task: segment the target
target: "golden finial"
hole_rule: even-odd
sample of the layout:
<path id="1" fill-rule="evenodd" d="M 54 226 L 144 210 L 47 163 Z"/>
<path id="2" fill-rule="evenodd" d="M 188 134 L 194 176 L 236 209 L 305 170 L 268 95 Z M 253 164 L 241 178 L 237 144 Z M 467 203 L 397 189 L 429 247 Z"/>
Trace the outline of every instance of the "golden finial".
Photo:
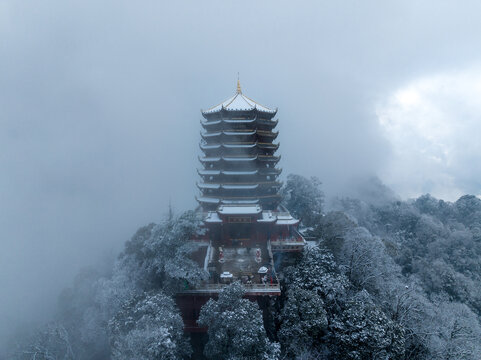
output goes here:
<path id="1" fill-rule="evenodd" d="M 240 82 L 239 78 L 239 74 L 238 72 L 237 87 L 237 92 L 238 94 L 242 94 Z"/>

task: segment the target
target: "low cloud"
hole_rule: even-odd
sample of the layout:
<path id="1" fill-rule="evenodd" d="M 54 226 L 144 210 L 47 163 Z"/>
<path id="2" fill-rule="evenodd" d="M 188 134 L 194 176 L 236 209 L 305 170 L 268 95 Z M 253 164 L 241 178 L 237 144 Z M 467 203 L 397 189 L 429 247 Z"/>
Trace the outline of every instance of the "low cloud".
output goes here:
<path id="1" fill-rule="evenodd" d="M 481 130 L 481 67 L 476 66 L 460 70 L 448 71 L 416 79 L 399 88 L 378 104 L 377 111 L 379 123 L 392 148 L 392 158 L 388 165 L 382 172 L 381 178 L 397 192 L 404 197 L 413 197 L 425 193 L 449 200 L 455 200 L 460 196 L 467 193 L 481 195 L 481 169 L 478 165 L 481 157 L 481 145 L 479 141 Z"/>

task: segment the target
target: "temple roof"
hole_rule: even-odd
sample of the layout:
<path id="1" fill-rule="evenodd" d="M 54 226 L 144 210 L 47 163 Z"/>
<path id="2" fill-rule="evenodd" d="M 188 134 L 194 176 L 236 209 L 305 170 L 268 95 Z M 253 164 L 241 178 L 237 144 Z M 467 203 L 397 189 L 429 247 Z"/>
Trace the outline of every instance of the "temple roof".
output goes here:
<path id="1" fill-rule="evenodd" d="M 260 111 L 268 113 L 275 114 L 277 111 L 264 106 L 251 99 L 243 94 L 241 90 L 239 82 L 238 82 L 236 94 L 223 102 L 207 110 L 201 111 L 205 114 L 208 114 L 218 112 L 223 109 L 229 111 L 248 111 L 256 109 Z"/>
<path id="2" fill-rule="evenodd" d="M 221 205 L 217 210 L 219 214 L 226 215 L 230 215 L 234 214 L 239 215 L 256 215 L 262 212 L 262 208 L 258 205 L 244 206 Z"/>
<path id="3" fill-rule="evenodd" d="M 278 124 L 278 120 L 262 119 L 258 119 L 257 116 L 251 119 L 224 119 L 204 121 L 205 120 L 200 120 L 201 125 L 205 127 L 218 125 L 222 123 L 231 124 L 252 124 L 256 122 L 274 127 Z M 213 112 L 203 112 L 204 116 L 209 114 Z M 272 113 L 273 114 L 276 112 Z"/>
<path id="4" fill-rule="evenodd" d="M 223 143 L 225 142 L 219 143 L 214 143 L 210 144 L 204 141 L 200 143 L 201 150 L 214 150 L 219 149 L 222 147 L 228 149 L 247 149 L 254 148 L 257 146 L 262 149 L 273 149 L 277 150 L 279 146 L 279 143 L 276 144 L 268 142 L 255 142 Z"/>
<path id="5" fill-rule="evenodd" d="M 261 215 L 256 221 L 259 223 L 274 223 L 277 225 L 297 225 L 300 221 L 292 217 L 292 215 L 288 212 L 282 210 L 286 209 L 267 210 L 263 210 L 261 205 L 256 204 L 232 205 L 220 204 L 216 211 L 209 211 L 203 220 L 210 223 L 221 223 L 222 221 L 219 215 Z"/>

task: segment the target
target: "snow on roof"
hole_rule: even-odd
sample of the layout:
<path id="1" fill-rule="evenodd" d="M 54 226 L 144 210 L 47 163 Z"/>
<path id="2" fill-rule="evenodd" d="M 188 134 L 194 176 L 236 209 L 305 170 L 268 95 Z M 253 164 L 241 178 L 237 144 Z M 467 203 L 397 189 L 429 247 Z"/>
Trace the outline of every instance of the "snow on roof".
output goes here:
<path id="1" fill-rule="evenodd" d="M 262 212 L 262 208 L 258 205 L 244 206 L 237 206 L 221 205 L 218 209 L 218 213 L 224 215 L 256 215 Z"/>
<path id="2" fill-rule="evenodd" d="M 269 162 L 275 162 L 279 161 L 281 157 L 280 156 L 264 155 L 259 155 L 258 158 L 260 161 Z"/>
<path id="3" fill-rule="evenodd" d="M 254 175 L 258 173 L 258 170 L 248 171 L 228 171 L 224 170 L 223 169 L 222 174 L 227 175 L 241 176 L 242 175 Z"/>
<path id="4" fill-rule="evenodd" d="M 294 225 L 298 223 L 299 221 L 291 216 L 289 213 L 279 213 L 277 216 L 277 220 L 276 224 L 281 225 Z"/>
<path id="5" fill-rule="evenodd" d="M 275 222 L 277 218 L 272 212 L 273 211 L 267 210 L 269 211 L 263 211 L 262 214 L 262 218 L 257 220 L 259 221 L 257 222 Z"/>
<path id="6" fill-rule="evenodd" d="M 197 185 L 199 188 L 208 189 L 218 189 L 220 188 L 220 184 L 201 183 L 197 183 Z"/>
<path id="7" fill-rule="evenodd" d="M 197 200 L 197 201 L 205 203 L 216 204 L 218 204 L 220 200 L 217 198 L 202 197 L 198 197 Z"/>
<path id="8" fill-rule="evenodd" d="M 217 125 L 222 123 L 222 120 L 221 120 L 208 121 L 200 120 L 202 125 L 206 125 L 210 126 L 211 125 Z"/>
<path id="9" fill-rule="evenodd" d="M 253 161 L 257 159 L 257 156 L 235 157 L 229 157 L 225 156 L 227 157 L 222 157 L 223 160 L 228 161 Z"/>
<path id="10" fill-rule="evenodd" d="M 282 169 L 276 168 L 261 168 L 259 171 L 260 174 L 265 175 L 277 175 L 281 173 L 282 171 Z"/>
<path id="11" fill-rule="evenodd" d="M 235 95 L 218 105 L 211 108 L 202 112 L 205 114 L 214 113 L 222 110 L 223 109 L 230 111 L 247 111 L 251 110 L 256 109 L 263 112 L 272 113 L 276 113 L 276 110 L 271 109 L 264 106 L 251 99 L 245 96 L 241 91 L 239 86 Z"/>
<path id="12" fill-rule="evenodd" d="M 201 175 L 220 175 L 220 170 L 198 170 L 198 173 Z"/>
<path id="13" fill-rule="evenodd" d="M 261 148 L 276 149 L 279 147 L 279 144 L 267 143 L 258 142 L 242 143 L 227 143 L 221 142 L 223 143 L 219 143 L 211 144 L 201 143 L 200 145 L 202 149 L 217 149 L 221 147 L 228 148 L 226 149 L 242 148 L 246 149 L 253 148 L 257 146 Z"/>
<path id="14" fill-rule="evenodd" d="M 241 156 L 237 157 L 233 156 L 229 157 L 230 156 L 227 156 L 223 157 L 199 157 L 200 162 L 217 162 L 221 160 L 221 159 L 227 161 L 253 161 L 257 159 L 257 156 Z M 276 174 L 281 171 L 277 169 L 272 168 L 270 169 L 262 169 L 262 173 L 265 174 Z M 234 173 L 238 173 L 238 175 L 246 175 L 250 172 L 242 171 L 237 172 L 235 171 L 226 171 L 225 174 L 230 174 L 234 175 Z"/>
<path id="15" fill-rule="evenodd" d="M 256 189 L 258 186 L 258 184 L 248 185 L 237 185 L 239 184 L 233 185 L 224 185 L 223 183 L 222 187 L 223 189 L 236 190 L 247 190 Z"/>
<path id="16" fill-rule="evenodd" d="M 298 223 L 300 221 L 295 219 L 291 218 L 293 219 L 287 220 L 280 220 L 278 219 L 276 223 L 276 224 L 281 225 L 294 225 Z"/>
<path id="17" fill-rule="evenodd" d="M 202 144 L 200 145 L 202 149 L 217 149 L 221 147 L 221 144 Z"/>
<path id="18" fill-rule="evenodd" d="M 221 223 L 222 221 L 219 217 L 217 213 L 218 212 L 213 211 L 209 211 L 205 219 L 205 222 L 212 223 Z"/>
<path id="19" fill-rule="evenodd" d="M 245 200 L 234 200 L 222 199 L 222 204 L 231 205 L 246 205 L 257 204 L 259 201 L 259 199 Z"/>
<path id="20" fill-rule="evenodd" d="M 221 160 L 221 157 L 201 157 L 198 159 L 202 162 L 216 162 Z"/>
<path id="21" fill-rule="evenodd" d="M 217 132 L 210 132 L 212 133 L 206 132 L 201 132 L 201 135 L 204 137 L 212 137 L 219 136 L 223 133 L 219 131 Z"/>
<path id="22" fill-rule="evenodd" d="M 226 135 L 233 136 L 239 136 L 254 135 L 256 132 L 256 130 L 252 130 L 254 131 L 224 131 L 222 132 Z"/>
<path id="23" fill-rule="evenodd" d="M 269 143 L 261 142 L 257 142 L 257 144 L 258 144 L 260 148 L 273 148 L 277 149 L 280 145 L 279 143 L 275 144 L 277 143 Z"/>
<path id="24" fill-rule="evenodd" d="M 286 211 L 281 211 L 283 212 L 278 212 L 278 216 L 277 214 L 278 219 L 291 219 L 293 218 L 291 214 L 290 213 Z"/>
<path id="25" fill-rule="evenodd" d="M 257 144 L 257 142 L 249 144 L 224 144 L 223 142 L 222 146 L 226 148 L 252 148 L 256 146 Z"/>
<path id="26" fill-rule="evenodd" d="M 253 123 L 257 121 L 257 117 L 256 117 L 252 119 L 234 119 L 236 120 L 230 119 L 223 119 L 222 121 L 228 124 L 232 124 L 245 123 L 243 124 L 247 123 L 248 124 Z"/>

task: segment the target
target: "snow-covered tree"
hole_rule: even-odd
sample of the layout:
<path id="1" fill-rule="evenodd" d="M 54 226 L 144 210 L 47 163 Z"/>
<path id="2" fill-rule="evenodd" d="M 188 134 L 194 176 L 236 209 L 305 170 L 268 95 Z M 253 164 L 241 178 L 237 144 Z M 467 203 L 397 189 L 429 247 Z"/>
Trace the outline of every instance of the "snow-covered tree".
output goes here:
<path id="1" fill-rule="evenodd" d="M 287 299 L 283 307 L 282 312 L 280 317 L 281 325 L 278 335 L 280 341 L 283 346 L 283 351 L 290 356 L 300 356 L 314 347 L 314 344 L 322 341 L 322 336 L 326 333 L 328 321 L 324 303 L 321 297 L 314 290 L 307 290 L 293 286 L 287 289 Z"/>
<path id="2" fill-rule="evenodd" d="M 328 360 L 353 359 L 468 360 L 481 359 L 481 201 L 473 196 L 464 196 L 453 204 L 425 195 L 413 201 L 400 201 L 396 197 L 382 196 L 382 201 L 374 201 L 380 192 L 374 191 L 363 200 L 344 198 L 333 201 L 334 211 L 321 215 L 322 197 L 318 182 L 291 175 L 284 191 L 286 204 L 296 216 L 302 217 L 310 232 L 320 240 L 320 246 L 308 247 L 295 265 L 279 270 L 283 294 L 261 312 L 256 304 L 244 298 L 242 286 L 236 283 L 222 292 L 217 300 L 210 300 L 202 309 L 199 323 L 209 328 L 205 354 L 210 359 L 277 359 L 282 351 L 282 358 Z M 18 360 L 47 360 L 160 359 L 179 359 L 190 355 L 190 347 L 183 336 L 182 321 L 171 296 L 182 286 L 199 283 L 207 274 L 189 257 L 196 245 L 188 241 L 201 231 L 199 219 L 192 211 L 177 217 L 171 215 L 159 225 L 151 224 L 140 229 L 126 245 L 118 260 L 106 271 L 82 271 L 69 289 L 61 294 L 55 320 L 34 333 L 14 338 L 16 346 L 6 358 Z M 262 318 L 269 327 L 269 339 L 278 339 L 281 345 L 268 341 Z"/>
<path id="3" fill-rule="evenodd" d="M 202 231 L 201 222 L 194 211 L 189 211 L 172 220 L 168 220 L 158 225 L 152 224 L 138 230 L 132 239 L 126 243 L 125 249 L 119 258 L 123 268 L 129 268 L 128 272 L 133 279 L 139 282 L 140 287 L 146 289 L 160 287 L 165 291 L 174 292 L 180 288 L 184 283 L 197 284 L 209 275 L 202 268 L 189 257 L 190 253 L 196 250 L 197 246 L 191 239 Z"/>
<path id="4" fill-rule="evenodd" d="M 342 301 L 346 293 L 346 289 L 350 286 L 347 279 L 340 271 L 336 263 L 332 254 L 326 249 L 316 246 L 316 247 L 305 249 L 302 259 L 296 265 L 285 270 L 285 286 L 290 287 L 295 287 L 307 290 L 315 291 L 322 299 L 326 305 Z"/>
<path id="5" fill-rule="evenodd" d="M 64 326 L 56 322 L 51 322 L 41 329 L 36 331 L 30 338 L 25 339 L 27 343 L 21 344 L 17 344 L 17 348 L 13 352 L 10 357 L 11 359 L 16 360 L 74 360 L 75 356 L 72 348 L 72 344 L 69 333 Z"/>
<path id="6" fill-rule="evenodd" d="M 155 292 L 136 298 L 125 304 L 109 323 L 110 340 L 113 360 L 175 360 L 191 354 L 191 348 L 183 333 L 183 322 L 172 298 L 161 293 Z"/>
<path id="7" fill-rule="evenodd" d="M 455 202 L 454 206 L 456 210 L 458 220 L 464 224 L 469 227 L 477 227 L 481 226 L 481 199 L 473 195 L 464 195 Z"/>
<path id="8" fill-rule="evenodd" d="M 89 269 L 85 269 L 78 274 L 75 279 L 72 287 L 66 289 L 59 295 L 57 318 L 68 331 L 74 340 L 71 345 L 78 359 L 101 359 L 108 356 L 109 350 L 107 332 L 107 327 L 108 315 L 97 300 L 99 282 L 104 279 L 99 272 Z"/>
<path id="9" fill-rule="evenodd" d="M 481 358 L 481 328 L 479 319 L 466 305 L 452 302 L 442 302 L 437 305 L 435 323 L 431 327 L 430 346 L 432 358 L 436 359 L 455 360 L 473 360 Z"/>
<path id="10" fill-rule="evenodd" d="M 262 313 L 257 304 L 243 298 L 244 290 L 240 283 L 235 282 L 221 291 L 217 300 L 211 299 L 202 307 L 198 321 L 199 325 L 208 327 L 208 341 L 203 352 L 208 359 L 237 360 L 241 359 L 250 360 L 255 360 L 259 359 L 272 360 L 278 359 L 280 352 L 278 344 L 270 342 L 267 337 L 263 324 Z"/>
<path id="11" fill-rule="evenodd" d="M 329 250 L 318 247 L 314 247 L 306 250 L 301 261 L 286 271 L 285 285 L 287 289 L 287 295 L 281 312 L 279 338 L 283 349 L 287 354 L 300 356 L 304 351 L 330 354 L 327 359 L 370 359 L 369 354 L 376 354 L 378 359 L 401 359 L 404 351 L 404 335 L 402 326 L 390 319 L 366 291 L 358 292 L 351 292 L 353 287 L 346 275 L 340 270 Z M 300 344 L 299 350 L 295 348 L 295 344 Z M 300 328 L 302 324 L 306 324 L 304 328 Z"/>
<path id="12" fill-rule="evenodd" d="M 318 178 L 312 177 L 309 179 L 299 175 L 292 174 L 288 175 L 286 184 L 281 190 L 281 194 L 283 198 L 283 204 L 293 215 L 301 220 L 303 225 L 308 226 L 316 225 L 321 217 L 324 198 L 324 195 L 320 188 L 321 184 Z"/>
<path id="13" fill-rule="evenodd" d="M 382 241 L 378 237 L 372 236 L 368 230 L 360 227 L 351 230 L 345 235 L 341 253 L 338 260 L 342 269 L 351 283 L 359 289 L 369 289 L 371 293 L 380 291 L 383 285 L 383 278 L 386 278 L 393 269 L 394 264 L 392 260 L 385 252 L 385 247 Z"/>
<path id="14" fill-rule="evenodd" d="M 374 359 L 404 359 L 404 332 L 403 328 L 388 318 L 382 310 L 374 304 L 369 294 L 365 291 L 361 291 L 346 302 L 345 307 L 342 312 L 335 314 L 330 324 L 330 329 L 332 333 L 331 339 L 333 346 L 331 347 L 335 352 L 338 359 Z"/>

